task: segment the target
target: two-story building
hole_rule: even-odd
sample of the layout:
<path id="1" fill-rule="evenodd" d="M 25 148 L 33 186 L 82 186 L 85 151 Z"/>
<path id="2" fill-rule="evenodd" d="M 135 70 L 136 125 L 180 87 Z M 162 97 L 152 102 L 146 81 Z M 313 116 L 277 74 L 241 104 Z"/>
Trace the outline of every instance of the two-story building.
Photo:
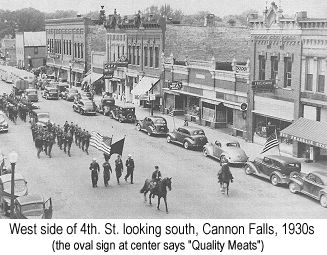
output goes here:
<path id="1" fill-rule="evenodd" d="M 47 48 L 46 43 L 46 31 L 42 31 L 38 32 L 16 32 L 16 59 L 18 68 L 22 68 L 30 70 L 33 68 L 35 68 L 46 65 Z"/>

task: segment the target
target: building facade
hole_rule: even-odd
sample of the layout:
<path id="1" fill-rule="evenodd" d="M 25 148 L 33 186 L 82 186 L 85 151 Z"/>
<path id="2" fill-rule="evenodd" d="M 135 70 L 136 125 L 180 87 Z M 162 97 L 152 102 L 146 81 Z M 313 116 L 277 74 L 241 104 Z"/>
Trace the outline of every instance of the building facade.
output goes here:
<path id="1" fill-rule="evenodd" d="M 1 59 L 5 61 L 4 63 L 7 65 L 14 66 L 16 65 L 16 41 L 15 39 L 7 38 L 3 38 L 0 43 L 1 46 L 0 51 Z"/>
<path id="2" fill-rule="evenodd" d="M 16 60 L 18 68 L 23 68 L 29 70 L 42 66 L 46 65 L 47 48 L 46 45 L 46 31 L 41 31 L 39 32 L 16 32 Z"/>
<path id="3" fill-rule="evenodd" d="M 91 56 L 92 44 L 94 33 L 94 22 L 88 18 L 82 17 L 78 17 L 72 18 L 46 20 L 46 40 L 48 48 L 47 66 L 52 68 L 55 73 L 55 77 L 58 79 L 69 81 L 71 85 L 78 84 L 81 82 L 84 76 L 91 68 Z"/>

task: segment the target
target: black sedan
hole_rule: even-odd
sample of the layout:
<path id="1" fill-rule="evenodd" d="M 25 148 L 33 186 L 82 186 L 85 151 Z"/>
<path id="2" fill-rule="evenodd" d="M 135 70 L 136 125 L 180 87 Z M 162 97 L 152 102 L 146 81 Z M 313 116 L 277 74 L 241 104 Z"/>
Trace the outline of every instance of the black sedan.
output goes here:
<path id="1" fill-rule="evenodd" d="M 139 120 L 136 125 L 137 129 L 140 131 L 146 131 L 149 136 L 156 135 L 166 135 L 169 131 L 169 130 L 167 126 L 167 122 L 165 118 L 158 116 L 149 116 L 151 117 L 146 117 L 142 120 Z"/>
<path id="2" fill-rule="evenodd" d="M 321 206 L 327 208 L 327 172 L 321 171 L 316 171 L 306 174 L 305 173 L 293 174 L 290 179 L 289 188 L 292 193 L 302 193 L 315 199 L 320 201 Z"/>

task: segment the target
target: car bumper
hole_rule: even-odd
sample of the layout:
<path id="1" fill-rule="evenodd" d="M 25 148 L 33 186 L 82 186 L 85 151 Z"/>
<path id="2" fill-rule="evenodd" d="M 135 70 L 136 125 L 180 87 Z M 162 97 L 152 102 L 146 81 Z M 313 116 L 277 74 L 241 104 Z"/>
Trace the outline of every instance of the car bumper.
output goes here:
<path id="1" fill-rule="evenodd" d="M 59 96 L 52 96 L 50 95 L 46 98 L 51 99 L 59 99 Z"/>
<path id="2" fill-rule="evenodd" d="M 283 184 L 288 184 L 290 182 L 290 178 L 286 176 L 281 176 L 283 177 L 279 177 L 279 182 Z"/>
<path id="3" fill-rule="evenodd" d="M 8 132 L 8 127 L 6 127 L 0 126 L 0 132 Z"/>

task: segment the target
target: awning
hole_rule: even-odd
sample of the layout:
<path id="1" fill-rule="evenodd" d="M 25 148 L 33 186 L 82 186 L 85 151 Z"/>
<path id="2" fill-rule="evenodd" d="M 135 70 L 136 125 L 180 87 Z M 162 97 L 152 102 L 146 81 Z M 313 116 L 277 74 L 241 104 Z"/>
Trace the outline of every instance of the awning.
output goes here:
<path id="1" fill-rule="evenodd" d="M 150 90 L 159 80 L 158 78 L 155 78 L 144 76 L 139 82 L 137 85 L 131 92 L 134 95 L 140 96 L 140 95 L 144 94 Z"/>
<path id="2" fill-rule="evenodd" d="M 83 79 L 82 83 L 86 82 L 90 82 L 92 84 L 98 80 L 103 77 L 103 74 L 93 73 L 92 71 L 92 73 L 88 75 L 84 78 Z"/>
<path id="3" fill-rule="evenodd" d="M 304 118 L 300 118 L 279 133 L 283 137 L 314 146 L 322 148 L 327 149 L 327 122 L 322 122 L 311 120 Z"/>

